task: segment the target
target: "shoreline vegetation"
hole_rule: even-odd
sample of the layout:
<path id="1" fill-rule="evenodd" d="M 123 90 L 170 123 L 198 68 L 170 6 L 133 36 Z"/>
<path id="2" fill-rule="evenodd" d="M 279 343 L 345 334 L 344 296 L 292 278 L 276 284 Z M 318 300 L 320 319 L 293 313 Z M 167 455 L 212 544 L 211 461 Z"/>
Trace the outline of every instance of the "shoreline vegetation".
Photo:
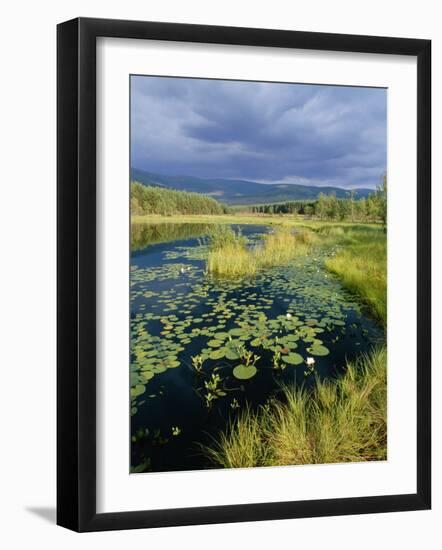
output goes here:
<path id="1" fill-rule="evenodd" d="M 283 399 L 276 399 L 254 412 L 246 407 L 210 447 L 202 447 L 202 451 L 215 465 L 226 468 L 235 468 L 313 464 L 383 460 L 387 459 L 387 410 L 386 347 L 381 347 L 349 364 L 344 375 L 332 381 L 317 380 L 312 390 L 287 385 L 282 388 Z"/>
<path id="2" fill-rule="evenodd" d="M 345 227 L 356 225 L 360 227 L 383 227 L 381 220 L 365 221 L 364 222 L 352 221 L 322 220 L 318 218 L 298 215 L 299 216 L 267 214 L 249 214 L 240 212 L 236 214 L 221 214 L 217 215 L 203 214 L 173 214 L 167 215 L 153 214 L 131 215 L 131 224 L 135 225 L 142 224 L 158 224 L 173 223 L 188 224 L 207 223 L 225 225 L 225 224 L 242 225 L 264 225 L 268 226 L 287 225 L 295 227 L 303 227 L 314 229 L 318 229 L 326 225 L 332 225 Z"/>
<path id="3" fill-rule="evenodd" d="M 336 254 L 325 261 L 325 267 L 340 279 L 341 283 L 349 290 L 358 296 L 362 303 L 367 306 L 373 316 L 386 327 L 387 323 L 387 247 L 386 236 L 383 230 L 360 230 L 354 229 L 347 232 L 344 244 Z"/>
<path id="4" fill-rule="evenodd" d="M 249 207 L 245 210 L 228 207 L 211 198 L 196 194 L 131 184 L 131 220 L 133 233 L 138 233 L 140 224 L 200 224 L 207 227 L 205 243 L 207 247 L 206 271 L 209 275 L 230 278 L 250 277 L 265 269 L 290 263 L 294 259 L 314 253 L 319 249 L 327 251 L 323 266 L 358 298 L 385 329 L 387 316 L 386 186 L 385 178 L 378 190 L 364 202 L 320 195 L 317 201 L 309 202 L 309 208 L 302 213 L 294 207 L 286 214 L 282 209 Z M 329 381 L 317 379 L 312 389 L 283 386 L 281 396 L 255 411 L 246 406 L 219 436 L 211 447 L 203 447 L 203 452 L 217 467 L 237 467 L 274 466 L 376 460 L 386 460 L 386 346 L 380 345 L 348 364 L 344 374 Z M 234 225 L 266 225 L 272 228 L 258 243 L 250 243 Z M 170 207 L 165 206 L 169 196 L 173 201 Z"/>

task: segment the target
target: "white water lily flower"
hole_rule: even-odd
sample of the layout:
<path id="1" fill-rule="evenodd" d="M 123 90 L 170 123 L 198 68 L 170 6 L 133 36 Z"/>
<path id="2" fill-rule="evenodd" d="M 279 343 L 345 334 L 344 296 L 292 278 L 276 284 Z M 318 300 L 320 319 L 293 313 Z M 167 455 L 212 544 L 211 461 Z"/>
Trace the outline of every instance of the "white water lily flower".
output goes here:
<path id="1" fill-rule="evenodd" d="M 289 313 L 287 313 L 286 316 L 287 319 L 289 319 L 293 316 Z"/>
<path id="2" fill-rule="evenodd" d="M 306 362 L 307 365 L 310 366 L 315 364 L 315 359 L 312 357 L 307 357 Z"/>

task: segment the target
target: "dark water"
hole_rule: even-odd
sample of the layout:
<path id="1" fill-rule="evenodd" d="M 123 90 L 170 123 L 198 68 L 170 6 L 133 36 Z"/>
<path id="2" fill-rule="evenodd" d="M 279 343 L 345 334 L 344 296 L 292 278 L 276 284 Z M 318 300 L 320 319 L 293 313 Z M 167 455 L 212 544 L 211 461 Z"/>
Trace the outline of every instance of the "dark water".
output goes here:
<path id="1" fill-rule="evenodd" d="M 204 273 L 204 242 L 202 238 L 208 226 L 187 224 L 140 225 L 132 235 L 131 280 L 131 388 L 132 402 L 131 431 L 131 458 L 133 471 L 163 471 L 201 469 L 213 467 L 201 453 L 198 444 L 209 444 L 246 403 L 256 408 L 279 394 L 281 383 L 310 384 L 315 380 L 305 365 L 306 357 L 315 357 L 314 373 L 322 377 L 337 376 L 347 362 L 384 338 L 382 330 L 363 312 L 354 298 L 323 267 L 324 253 L 295 261 L 289 266 L 270 269 L 252 279 L 233 282 L 214 280 Z M 230 351 L 231 347 L 252 351 L 259 358 L 256 362 L 256 374 L 247 379 L 237 378 L 233 370 L 245 361 Z M 272 229 L 262 226 L 242 226 L 241 230 L 251 243 L 260 242 L 260 235 Z M 205 357 L 201 374 L 194 371 L 191 358 L 200 355 Z M 214 374 L 219 377 L 214 398 L 208 402 L 209 386 Z M 276 350 L 292 364 L 280 358 L 278 370 L 272 367 Z"/>

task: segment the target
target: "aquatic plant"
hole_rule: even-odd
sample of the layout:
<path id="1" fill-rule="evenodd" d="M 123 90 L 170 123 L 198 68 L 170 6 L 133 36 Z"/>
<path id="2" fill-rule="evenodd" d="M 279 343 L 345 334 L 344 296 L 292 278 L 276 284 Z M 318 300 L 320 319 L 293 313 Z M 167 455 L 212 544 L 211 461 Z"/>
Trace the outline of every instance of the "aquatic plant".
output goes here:
<path id="1" fill-rule="evenodd" d="M 226 395 L 226 392 L 222 389 L 221 384 L 221 377 L 216 373 L 212 373 L 212 374 L 209 380 L 204 382 L 204 385 L 206 389 L 205 399 L 206 405 L 209 409 L 211 406 L 213 401 L 222 397 Z"/>
<path id="2" fill-rule="evenodd" d="M 246 380 L 252 378 L 257 372 L 256 364 L 260 357 L 249 350 L 245 348 L 244 344 L 239 344 L 237 347 L 237 352 L 241 361 L 241 364 L 236 366 L 233 370 L 233 374 L 235 378 L 242 380 Z"/>
<path id="3" fill-rule="evenodd" d="M 282 352 L 277 349 L 273 351 L 272 361 L 272 365 L 273 369 L 278 370 L 283 370 L 285 369 L 287 365 L 282 363 L 281 360 L 281 353 Z"/>
<path id="4" fill-rule="evenodd" d="M 314 373 L 315 369 L 315 364 L 316 362 L 314 358 L 312 357 L 307 357 L 305 361 L 306 365 L 306 370 L 304 371 L 304 375 L 307 376 L 308 376 Z"/>
<path id="5" fill-rule="evenodd" d="M 200 355 L 196 355 L 198 356 L 192 356 L 191 359 L 192 366 L 197 373 L 199 374 L 203 374 L 203 368 L 204 358 Z"/>
<path id="6" fill-rule="evenodd" d="M 247 405 L 212 447 L 204 447 L 204 452 L 216 465 L 228 468 L 233 467 L 279 466 L 284 465 L 326 463 L 378 460 L 385 460 L 387 455 L 386 406 L 387 389 L 386 378 L 386 347 L 380 347 L 348 364 L 345 374 L 336 380 L 330 381 L 317 379 L 314 387 L 310 390 L 293 386 L 284 386 L 284 400 L 276 400 L 256 413 Z"/>
<path id="7" fill-rule="evenodd" d="M 235 398 L 234 397 L 230 404 L 230 408 L 233 410 L 239 409 L 240 407 L 238 400 Z"/>

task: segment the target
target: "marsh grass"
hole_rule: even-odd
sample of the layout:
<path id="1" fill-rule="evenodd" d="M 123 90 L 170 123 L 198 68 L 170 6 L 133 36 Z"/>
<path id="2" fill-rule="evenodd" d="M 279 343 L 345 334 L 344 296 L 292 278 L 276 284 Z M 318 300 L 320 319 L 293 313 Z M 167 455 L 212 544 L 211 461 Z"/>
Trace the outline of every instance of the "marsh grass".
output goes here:
<path id="1" fill-rule="evenodd" d="M 360 229 L 354 228 L 344 232 L 341 241 L 342 246 L 334 256 L 326 260 L 325 265 L 327 269 L 337 275 L 345 287 L 359 296 L 362 302 L 366 304 L 373 315 L 385 325 L 387 321 L 387 247 L 386 236 L 382 228 Z"/>
<path id="2" fill-rule="evenodd" d="M 217 276 L 229 278 L 237 278 L 245 275 L 252 276 L 257 272 L 258 268 L 257 264 L 254 260 L 253 256 L 244 246 L 237 244 L 229 244 L 219 249 L 211 250 L 209 252 L 206 265 L 207 272 Z"/>
<path id="3" fill-rule="evenodd" d="M 230 278 L 236 278 L 245 274 L 252 275 L 256 274 L 256 264 L 250 262 L 250 254 L 247 248 L 247 239 L 242 235 L 240 231 L 234 231 L 230 226 L 218 225 L 214 225 L 207 233 L 208 246 L 209 250 L 206 267 L 207 272 L 217 275 Z"/>
<path id="4" fill-rule="evenodd" d="M 333 238 L 339 238 L 344 237 L 345 233 L 345 231 L 344 227 L 340 226 L 324 226 L 318 230 L 318 232 L 321 236 L 325 236 Z"/>
<path id="5" fill-rule="evenodd" d="M 318 239 L 314 233 L 305 229 L 295 232 L 289 227 L 281 226 L 272 233 L 265 236 L 263 246 L 255 250 L 255 254 L 259 265 L 265 267 L 271 267 L 285 264 L 297 257 L 307 255 L 311 250 L 312 246 L 316 243 Z"/>
<path id="6" fill-rule="evenodd" d="M 331 463 L 385 460 L 387 456 L 387 420 L 386 401 L 387 397 L 386 362 L 386 347 L 380 347 L 348 364 L 345 374 L 336 380 L 317 380 L 314 388 L 310 390 L 293 386 L 283 386 L 283 400 L 275 399 L 255 413 L 247 406 L 212 446 L 202 449 L 215 465 L 227 468 Z"/>
<path id="7" fill-rule="evenodd" d="M 358 227 L 364 228 L 381 227 L 381 224 L 373 222 L 363 222 L 341 221 L 338 222 L 317 220 L 300 216 L 296 217 L 289 215 L 255 214 L 219 214 L 221 215 L 199 214 L 161 215 L 155 214 L 141 215 L 131 212 L 131 224 L 137 224 L 148 223 L 152 224 L 171 223 L 197 223 L 231 225 L 229 224 L 278 226 L 282 225 L 315 230 L 319 230 L 325 226 L 336 226 L 345 228 Z"/>
<path id="8" fill-rule="evenodd" d="M 206 232 L 206 237 L 208 241 L 208 246 L 211 251 L 219 250 L 231 246 L 236 246 L 245 247 L 247 244 L 247 239 L 242 234 L 241 230 L 234 231 L 230 226 L 218 224 L 214 224 Z"/>
<path id="9" fill-rule="evenodd" d="M 262 269 L 286 264 L 296 257 L 307 255 L 318 238 L 313 232 L 303 229 L 296 232 L 290 227 L 281 225 L 277 227 L 270 233 L 263 236 L 262 243 L 251 247 L 247 247 L 247 241 L 239 232 L 235 233 L 232 229 L 221 226 L 209 233 L 209 252 L 207 262 L 207 272 L 220 277 L 231 277 L 252 276 Z"/>

